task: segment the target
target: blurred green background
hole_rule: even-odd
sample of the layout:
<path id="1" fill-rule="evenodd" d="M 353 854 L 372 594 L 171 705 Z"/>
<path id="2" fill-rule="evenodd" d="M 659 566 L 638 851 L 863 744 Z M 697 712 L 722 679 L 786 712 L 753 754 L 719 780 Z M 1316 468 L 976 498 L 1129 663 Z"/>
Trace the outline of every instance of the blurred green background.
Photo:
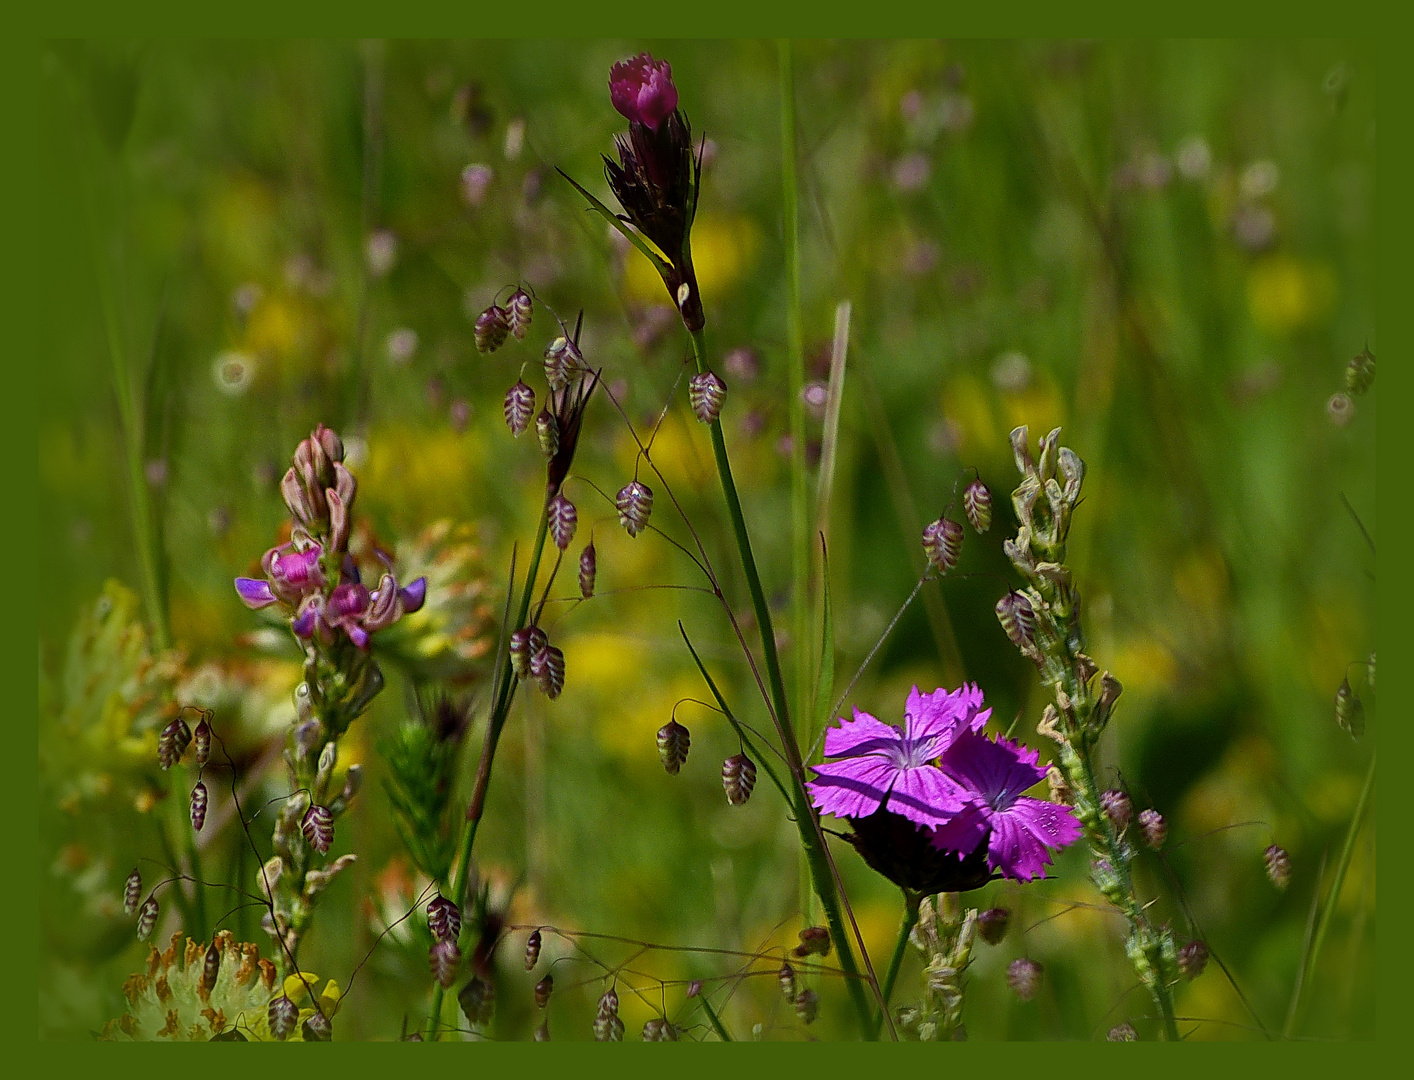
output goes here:
<path id="1" fill-rule="evenodd" d="M 583 348 L 643 431 L 670 399 L 688 344 L 648 264 L 615 243 L 554 168 L 606 197 L 599 158 L 622 125 L 605 92 L 608 66 L 643 47 L 669 60 L 695 133 L 709 139 L 694 245 L 715 365 L 730 387 L 724 423 L 768 590 L 789 627 L 789 470 L 778 58 L 772 42 L 162 42 L 53 42 L 42 62 L 44 393 L 39 419 L 41 882 L 40 1037 L 81 1039 L 123 1010 L 122 980 L 146 961 L 120 906 L 123 876 L 180 829 L 186 792 L 155 768 L 155 731 L 178 703 L 215 705 L 251 806 L 281 790 L 279 755 L 298 667 L 230 588 L 275 540 L 284 514 L 276 484 L 297 441 L 321 421 L 345 435 L 373 538 L 436 574 L 429 612 L 385 663 L 390 686 L 349 736 L 369 780 L 336 845 L 360 860 L 326 895 L 304 964 L 343 983 L 418 883 L 390 822 L 379 748 L 408 714 L 412 685 L 452 685 L 476 704 L 454 805 L 463 801 L 480 747 L 486 672 L 512 547 L 531 540 L 543 483 L 538 450 L 506 433 L 500 397 L 554 332 L 544 305 L 525 344 L 478 355 L 471 321 L 504 288 L 523 280 L 567 319 L 584 309 Z M 824 381 L 837 304 L 853 305 L 834 495 L 827 525 L 841 688 L 922 571 L 917 536 L 976 467 L 997 498 L 993 531 L 967 541 L 958 575 L 923 588 L 848 701 L 896 721 L 908 689 L 978 680 L 998 718 L 1039 747 L 1037 682 L 991 614 L 1008 581 L 1012 426 L 1055 427 L 1090 466 L 1071 546 L 1091 652 L 1127 688 L 1100 755 L 1105 776 L 1169 818 L 1169 847 L 1139 858 L 1141 886 L 1182 940 L 1201 935 L 1225 964 L 1180 987 L 1178 1009 L 1194 1039 L 1259 1038 L 1285 1021 L 1315 892 L 1327 886 L 1373 750 L 1374 555 L 1341 497 L 1375 532 L 1375 391 L 1333 415 L 1345 363 L 1374 339 L 1374 61 L 1369 45 L 1340 42 L 796 43 L 807 378 Z M 707 696 L 676 631 L 681 618 L 745 719 L 767 723 L 719 609 L 697 592 L 643 588 L 558 607 L 569 678 L 559 701 L 523 694 L 503 743 L 477 853 L 507 919 L 669 945 L 749 950 L 794 942 L 799 927 L 794 829 L 765 779 L 746 808 L 725 805 L 717 765 L 737 744 L 711 712 L 683 704 L 693 749 L 681 776 L 665 776 L 653 740 L 680 698 Z M 1016 928 L 998 947 L 978 945 L 964 1016 L 970 1038 L 1098 1038 L 1124 1018 L 1150 1033 L 1116 919 L 1096 909 L 1082 851 L 1070 850 L 1044 884 L 992 884 L 968 902 L 1013 908 Z M 604 498 L 632 477 L 634 445 L 605 397 L 593 403 L 570 492 L 598 546 L 600 592 L 699 582 L 689 562 L 659 537 L 626 538 Z M 1374 817 L 1362 829 L 1297 1031 L 1319 1039 L 1374 1035 Z M 338 1037 L 394 1039 L 427 1008 L 426 945 L 404 926 L 373 951 L 337 1021 Z M 705 437 L 678 386 L 653 451 L 746 614 Z M 850 1036 L 845 994 L 825 980 L 821 1019 L 806 1029 L 781 1002 L 773 976 L 745 980 L 723 1013 L 738 1037 Z M 898 921 L 897 893 L 841 844 L 835 852 L 876 965 L 885 964 Z M 207 878 L 254 887 L 255 861 L 217 790 L 200 854 Z M 598 970 L 564 962 L 550 1022 L 556 1038 L 590 1038 Z M 497 1037 L 525 1038 L 536 1021 L 515 933 L 501 946 Z M 735 967 L 708 953 L 651 951 L 632 964 L 655 1006 L 654 979 L 721 978 Z M 202 917 L 268 949 L 254 911 L 210 889 Z M 1348 671 L 1371 725 L 1358 743 L 1335 725 L 1332 696 Z M 1046 965 L 1038 998 L 1021 1004 L 1005 986 L 1006 963 L 1024 954 Z M 130 462 L 137 462 L 152 525 L 148 564 L 134 538 Z M 1289 849 L 1295 873 L 1283 894 L 1263 875 L 1262 850 L 1274 840 Z M 129 373 L 138 443 L 125 444 L 114 370 Z M 702 1037 L 706 1020 L 673 984 L 663 1006 Z M 653 1010 L 620 987 L 630 1038 Z M 661 490 L 654 523 L 685 539 Z M 910 957 L 895 998 L 917 996 L 917 962 Z M 808 430 L 818 439 L 820 387 L 807 387 Z M 630 947 L 583 941 L 605 961 Z M 268 846 L 268 813 L 251 831 Z"/>

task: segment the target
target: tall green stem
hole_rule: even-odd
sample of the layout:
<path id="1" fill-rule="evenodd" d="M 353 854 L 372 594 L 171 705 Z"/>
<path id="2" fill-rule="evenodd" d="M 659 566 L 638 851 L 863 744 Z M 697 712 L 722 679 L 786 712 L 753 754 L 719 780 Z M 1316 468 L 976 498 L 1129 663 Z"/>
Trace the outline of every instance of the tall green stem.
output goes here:
<path id="1" fill-rule="evenodd" d="M 921 896 L 905 890 L 904 895 L 904 911 L 899 933 L 881 991 L 883 1002 L 883 1009 L 887 1010 L 889 1000 L 906 952 L 911 933 L 918 920 Z M 877 1030 L 883 1023 L 882 1012 L 875 1026 Z"/>

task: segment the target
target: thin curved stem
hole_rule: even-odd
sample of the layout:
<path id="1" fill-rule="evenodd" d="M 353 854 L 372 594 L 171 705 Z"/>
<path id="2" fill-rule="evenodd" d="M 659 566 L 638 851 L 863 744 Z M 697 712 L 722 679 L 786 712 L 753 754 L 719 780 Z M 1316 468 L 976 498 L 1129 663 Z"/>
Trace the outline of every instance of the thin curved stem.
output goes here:
<path id="1" fill-rule="evenodd" d="M 881 991 L 883 1002 L 883 1009 L 887 1012 L 889 1000 L 906 952 L 912 930 L 918 920 L 921 895 L 904 891 L 904 911 L 898 936 Z M 884 1018 L 882 1012 L 876 1024 L 876 1029 L 881 1026 Z"/>

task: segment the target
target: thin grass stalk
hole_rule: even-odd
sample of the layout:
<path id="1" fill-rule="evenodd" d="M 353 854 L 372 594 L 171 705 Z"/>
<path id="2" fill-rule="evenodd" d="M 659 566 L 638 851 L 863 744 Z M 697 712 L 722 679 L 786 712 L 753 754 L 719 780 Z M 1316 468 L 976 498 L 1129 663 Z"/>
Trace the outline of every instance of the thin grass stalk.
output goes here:
<path id="1" fill-rule="evenodd" d="M 883 1013 L 888 1011 L 888 1004 L 909 943 L 911 933 L 918 920 L 921 895 L 904 890 L 904 911 L 897 939 L 881 991 Z M 876 1029 L 883 1025 L 884 1016 L 882 1012 L 876 1023 Z"/>

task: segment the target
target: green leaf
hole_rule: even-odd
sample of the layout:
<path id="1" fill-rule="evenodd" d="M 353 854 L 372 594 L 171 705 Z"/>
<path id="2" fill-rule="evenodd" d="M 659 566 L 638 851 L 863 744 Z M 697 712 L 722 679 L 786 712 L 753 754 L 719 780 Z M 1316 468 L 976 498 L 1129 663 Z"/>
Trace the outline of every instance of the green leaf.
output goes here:
<path id="1" fill-rule="evenodd" d="M 631 229 L 606 205 L 561 169 L 557 168 L 558 172 L 591 204 L 591 208 L 598 213 L 638 249 L 644 256 L 648 258 L 660 275 L 666 278 L 671 271 L 671 266 L 658 254 L 649 245 L 638 233 Z"/>

